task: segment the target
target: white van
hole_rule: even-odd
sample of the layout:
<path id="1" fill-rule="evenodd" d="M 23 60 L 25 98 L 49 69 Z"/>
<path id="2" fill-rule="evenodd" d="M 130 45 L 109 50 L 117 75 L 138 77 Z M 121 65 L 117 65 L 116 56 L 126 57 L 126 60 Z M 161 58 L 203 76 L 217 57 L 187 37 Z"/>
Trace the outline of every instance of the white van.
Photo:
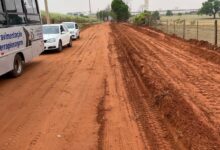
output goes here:
<path id="1" fill-rule="evenodd" d="M 2 75 L 9 72 L 12 76 L 16 77 L 21 75 L 23 71 L 24 63 L 30 61 L 35 57 L 41 54 L 44 48 L 43 36 L 42 29 L 41 20 L 39 12 L 38 4 L 37 0 L 0 0 L 0 75 Z"/>
<path id="2" fill-rule="evenodd" d="M 62 24 L 66 25 L 72 36 L 72 39 L 79 39 L 80 37 L 80 30 L 78 24 L 75 22 L 63 22 Z"/>

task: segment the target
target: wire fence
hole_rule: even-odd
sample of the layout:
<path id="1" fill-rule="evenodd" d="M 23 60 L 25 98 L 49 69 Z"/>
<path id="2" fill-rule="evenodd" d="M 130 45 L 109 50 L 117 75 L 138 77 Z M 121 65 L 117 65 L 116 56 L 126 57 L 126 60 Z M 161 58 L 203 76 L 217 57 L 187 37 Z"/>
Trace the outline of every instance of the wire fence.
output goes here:
<path id="1" fill-rule="evenodd" d="M 212 19 L 206 20 L 207 19 L 201 20 L 183 20 L 177 19 L 179 20 L 161 20 L 159 21 L 155 24 L 152 26 L 166 33 L 170 34 L 174 34 L 179 37 L 189 40 L 190 39 L 195 39 L 201 41 L 207 41 L 212 44 L 218 46 L 220 46 L 220 21 L 218 20 L 210 20 Z"/>

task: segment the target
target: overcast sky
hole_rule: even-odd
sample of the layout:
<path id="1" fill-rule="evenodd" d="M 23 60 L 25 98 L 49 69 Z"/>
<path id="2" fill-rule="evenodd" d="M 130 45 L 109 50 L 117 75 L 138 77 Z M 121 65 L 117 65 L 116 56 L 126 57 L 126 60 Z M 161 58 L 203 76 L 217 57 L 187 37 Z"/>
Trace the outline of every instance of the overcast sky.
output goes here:
<path id="1" fill-rule="evenodd" d="M 52 12 L 60 12 L 64 13 L 69 12 L 80 12 L 87 11 L 89 10 L 89 6 L 88 1 L 90 0 L 48 0 L 49 6 L 49 10 Z M 174 8 L 184 9 L 197 8 L 201 7 L 201 3 L 205 1 L 206 0 L 148 0 L 150 1 L 149 8 L 151 10 L 166 9 L 164 10 L 171 9 L 176 9 Z M 105 8 L 110 4 L 112 0 L 91 0 L 92 6 L 92 11 L 95 12 L 98 10 L 100 10 Z M 132 6 L 132 11 L 136 11 L 140 10 L 142 4 L 143 5 L 144 4 L 144 0 L 130 0 L 131 2 L 130 6 Z M 40 7 L 43 11 L 44 9 L 44 0 L 38 0 L 40 5 Z"/>

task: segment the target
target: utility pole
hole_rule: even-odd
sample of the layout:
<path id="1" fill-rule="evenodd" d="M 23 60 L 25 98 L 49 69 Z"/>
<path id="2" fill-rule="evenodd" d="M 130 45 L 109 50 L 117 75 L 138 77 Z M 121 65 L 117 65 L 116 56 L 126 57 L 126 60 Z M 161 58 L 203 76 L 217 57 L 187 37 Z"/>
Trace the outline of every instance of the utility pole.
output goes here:
<path id="1" fill-rule="evenodd" d="M 145 0 L 145 5 L 144 3 L 145 10 L 149 10 L 149 0 Z"/>
<path id="2" fill-rule="evenodd" d="M 89 0 L 89 10 L 90 16 L 92 12 L 91 7 L 91 0 Z"/>
<path id="3" fill-rule="evenodd" d="M 50 19 L 48 5 L 48 1 L 46 0 L 44 0 L 45 4 L 45 10 L 46 16 L 47 24 L 50 24 Z"/>

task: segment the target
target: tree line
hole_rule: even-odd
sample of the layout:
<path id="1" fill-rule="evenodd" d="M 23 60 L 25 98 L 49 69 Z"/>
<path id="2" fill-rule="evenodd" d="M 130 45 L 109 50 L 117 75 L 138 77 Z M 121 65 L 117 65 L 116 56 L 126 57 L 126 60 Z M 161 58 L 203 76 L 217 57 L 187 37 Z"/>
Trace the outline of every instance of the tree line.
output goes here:
<path id="1" fill-rule="evenodd" d="M 102 10 L 98 12 L 97 12 L 96 16 L 101 20 L 109 20 L 110 18 L 115 20 L 118 21 L 127 21 L 130 17 L 130 13 L 128 5 L 122 0 L 113 0 L 111 4 L 111 8 L 109 9 L 108 7 L 106 10 Z"/>
<path id="2" fill-rule="evenodd" d="M 104 10 L 97 12 L 97 18 L 99 18 L 101 20 L 114 20 L 120 22 L 128 21 L 131 16 L 128 5 L 122 0 L 113 0 L 110 7 Z M 202 3 L 202 6 L 198 13 L 199 14 L 203 14 L 211 16 L 213 16 L 213 18 L 216 18 L 216 16 L 219 12 L 220 14 L 220 0 L 207 0 L 206 2 Z M 138 24 L 148 24 L 153 23 L 160 19 L 160 15 L 158 11 L 151 12 L 149 11 L 145 11 L 133 17 L 133 22 L 137 23 Z M 174 15 L 172 11 L 170 10 L 169 9 L 166 13 L 167 16 L 172 16 Z M 178 13 L 178 15 L 182 15 L 182 13 Z"/>

